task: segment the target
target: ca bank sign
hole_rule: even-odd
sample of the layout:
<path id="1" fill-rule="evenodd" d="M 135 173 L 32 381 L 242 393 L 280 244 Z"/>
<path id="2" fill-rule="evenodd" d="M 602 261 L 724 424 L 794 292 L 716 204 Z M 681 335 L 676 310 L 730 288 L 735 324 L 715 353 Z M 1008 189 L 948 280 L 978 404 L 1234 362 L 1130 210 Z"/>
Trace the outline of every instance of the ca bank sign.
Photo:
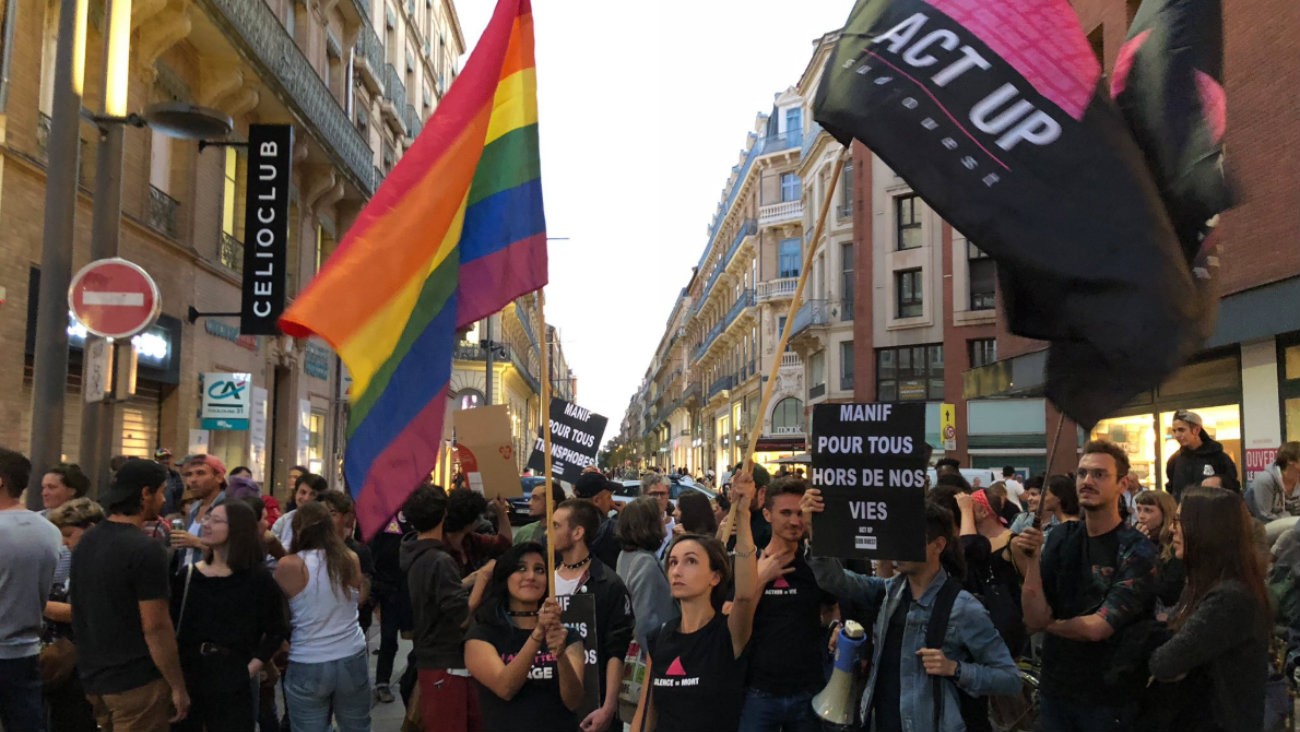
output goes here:
<path id="1" fill-rule="evenodd" d="M 202 405 L 200 415 L 202 429 L 213 430 L 249 430 L 251 415 L 252 391 L 251 375 L 247 373 L 205 372 L 202 376 L 201 388 L 202 394 Z"/>

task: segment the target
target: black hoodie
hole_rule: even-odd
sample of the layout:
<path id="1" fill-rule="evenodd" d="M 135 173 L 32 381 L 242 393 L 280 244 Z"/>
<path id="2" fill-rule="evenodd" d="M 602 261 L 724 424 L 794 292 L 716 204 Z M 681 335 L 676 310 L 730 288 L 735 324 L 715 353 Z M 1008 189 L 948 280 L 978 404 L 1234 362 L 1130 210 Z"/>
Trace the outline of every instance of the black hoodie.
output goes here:
<path id="1" fill-rule="evenodd" d="M 443 543 L 435 540 L 420 540 L 412 535 L 402 542 L 400 560 L 402 570 L 406 573 L 414 619 L 413 652 L 417 669 L 461 669 L 465 667 L 463 647 L 465 633 L 464 626 L 468 617 L 468 589 L 462 584 L 459 567 Z"/>
<path id="2" fill-rule="evenodd" d="M 1167 489 L 1179 502 L 1185 489 L 1199 485 L 1204 478 L 1214 475 L 1229 475 L 1238 480 L 1237 469 L 1232 459 L 1224 451 L 1222 445 L 1202 432 L 1202 443 L 1198 448 L 1191 450 L 1181 448 L 1170 457 L 1166 465 Z"/>

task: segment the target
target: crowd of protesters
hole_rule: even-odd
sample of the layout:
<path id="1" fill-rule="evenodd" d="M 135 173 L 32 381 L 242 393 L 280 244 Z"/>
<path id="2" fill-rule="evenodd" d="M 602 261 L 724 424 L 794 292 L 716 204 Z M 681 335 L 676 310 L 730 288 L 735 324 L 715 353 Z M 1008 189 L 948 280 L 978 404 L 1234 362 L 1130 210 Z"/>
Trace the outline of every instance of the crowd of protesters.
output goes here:
<path id="1" fill-rule="evenodd" d="M 1231 460 L 1193 412 L 1178 411 L 1170 431 L 1181 447 L 1166 467 L 1166 485 L 1143 490 L 1122 447 L 1100 439 L 1085 444 L 1071 473 L 1020 478 L 1010 466 L 989 486 L 971 486 L 953 460 L 939 460 L 926 491 L 923 558 L 871 562 L 810 554 L 813 522 L 827 504 L 801 473 L 743 464 L 701 479 L 702 490 L 681 489 L 678 475 L 645 471 L 637 498 L 593 466 L 567 490 L 552 484 L 552 524 L 546 527 L 547 484 L 532 489 L 529 525 L 512 528 L 505 501 L 424 481 L 369 543 L 359 542 L 351 497 L 304 468 L 294 468 L 292 502 L 282 507 L 241 469 L 230 471 L 213 455 L 188 456 L 173 469 L 169 452 L 119 463 L 110 486 L 91 501 L 88 478 L 73 464 L 51 467 L 40 480 L 43 513 L 21 508 L 32 466 L 21 454 L 0 449 L 0 722 L 6 732 L 37 730 L 370 730 L 372 706 L 403 698 L 407 729 L 427 732 L 765 731 L 1154 730 L 1270 731 L 1283 714 L 1300 641 L 1300 442 L 1281 445 L 1274 465 L 1243 489 Z M 818 717 L 813 698 L 826 686 L 844 626 L 856 623 L 867 630 L 856 656 L 835 665 L 854 671 L 852 691 L 837 702 L 850 723 L 834 726 Z M 380 627 L 377 669 L 371 678 L 367 632 L 377 611 Z M 595 625 L 567 617 L 571 601 L 586 594 Z M 412 639 L 405 671 L 394 684 L 398 638 Z"/>

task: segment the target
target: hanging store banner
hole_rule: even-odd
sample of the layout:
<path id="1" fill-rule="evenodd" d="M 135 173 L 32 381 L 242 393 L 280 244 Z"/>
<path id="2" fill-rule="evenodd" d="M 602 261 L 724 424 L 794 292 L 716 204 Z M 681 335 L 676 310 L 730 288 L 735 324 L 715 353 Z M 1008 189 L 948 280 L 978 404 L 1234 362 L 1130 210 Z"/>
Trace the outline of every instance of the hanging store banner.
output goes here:
<path id="1" fill-rule="evenodd" d="M 293 141 L 293 131 L 290 125 L 254 125 L 249 128 L 244 240 L 243 285 L 240 331 L 243 335 L 275 335 L 279 333 L 277 322 L 285 307 L 289 202 Z"/>
<path id="2" fill-rule="evenodd" d="M 202 403 L 200 417 L 202 430 L 249 430 L 252 412 L 252 398 L 251 375 L 247 373 L 207 372 L 202 375 Z"/>
<path id="3" fill-rule="evenodd" d="M 925 493 L 926 473 L 925 436 L 925 403 L 820 404 L 813 407 L 812 484 L 822 492 L 826 511 L 814 515 L 811 551 L 821 556 L 923 561 L 925 557 Z"/>

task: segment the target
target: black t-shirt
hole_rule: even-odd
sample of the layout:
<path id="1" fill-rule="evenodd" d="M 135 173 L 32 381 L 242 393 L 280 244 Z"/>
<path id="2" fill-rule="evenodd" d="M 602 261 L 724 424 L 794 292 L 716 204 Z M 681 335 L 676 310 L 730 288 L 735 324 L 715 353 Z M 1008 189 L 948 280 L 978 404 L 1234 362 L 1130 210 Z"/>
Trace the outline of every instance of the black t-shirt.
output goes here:
<path id="1" fill-rule="evenodd" d="M 676 618 L 647 636 L 647 647 L 652 663 L 652 685 L 651 696 L 657 715 L 657 729 L 679 732 L 733 732 L 737 730 L 743 701 L 745 656 L 735 658 L 727 617 L 718 612 L 708 624 L 693 633 L 681 633 Z"/>
<path id="2" fill-rule="evenodd" d="M 528 679 L 512 699 L 508 701 L 502 699 L 482 684 L 478 684 L 480 705 L 484 730 L 528 730 L 532 732 L 574 732 L 578 724 L 575 714 L 564 706 L 560 693 L 558 672 L 555 655 L 549 650 L 539 650 L 535 655 Z M 528 640 L 531 631 L 510 626 L 476 623 L 470 630 L 465 639 L 483 641 L 493 646 L 504 664 L 509 664 Z M 567 641 L 569 645 L 582 641 L 577 633 L 570 631 Z M 580 668 L 576 671 L 580 676 L 584 670 Z"/>
<path id="3" fill-rule="evenodd" d="M 141 601 L 169 599 L 168 563 L 164 548 L 132 524 L 104 521 L 86 532 L 73 553 L 70 584 L 70 602 L 74 608 L 73 623 L 78 649 L 77 665 L 86 693 L 107 694 L 129 691 L 162 677 L 151 658 L 143 633 L 139 605 Z"/>
<path id="4" fill-rule="evenodd" d="M 878 732 L 902 732 L 901 703 L 901 664 L 902 644 L 907 617 L 912 599 L 910 591 L 905 589 L 895 611 L 889 620 L 880 656 L 880 666 L 877 672 L 876 686 L 873 695 L 874 729 Z"/>
<path id="5" fill-rule="evenodd" d="M 789 696 L 802 693 L 820 691 L 825 684 L 824 659 L 827 637 L 821 625 L 820 612 L 822 605 L 835 603 L 834 597 L 821 591 L 811 570 L 800 551 L 792 563 L 794 571 L 766 585 L 757 605 L 749 648 L 750 660 L 747 688 L 755 688 L 776 696 Z"/>
<path id="6" fill-rule="evenodd" d="M 1122 523 L 1115 529 L 1097 537 L 1089 537 L 1083 521 L 1063 523 L 1052 530 L 1043 551 L 1041 566 L 1044 594 L 1057 620 L 1099 614 L 1116 630 L 1106 642 L 1073 641 L 1049 633 L 1044 640 L 1042 690 L 1048 694 L 1070 698 L 1078 702 L 1111 705 L 1124 704 L 1134 699 L 1144 686 L 1145 675 L 1139 665 L 1142 660 L 1141 633 L 1130 633 L 1138 622 L 1152 623 L 1156 586 L 1156 561 L 1154 545 L 1136 530 Z"/>

